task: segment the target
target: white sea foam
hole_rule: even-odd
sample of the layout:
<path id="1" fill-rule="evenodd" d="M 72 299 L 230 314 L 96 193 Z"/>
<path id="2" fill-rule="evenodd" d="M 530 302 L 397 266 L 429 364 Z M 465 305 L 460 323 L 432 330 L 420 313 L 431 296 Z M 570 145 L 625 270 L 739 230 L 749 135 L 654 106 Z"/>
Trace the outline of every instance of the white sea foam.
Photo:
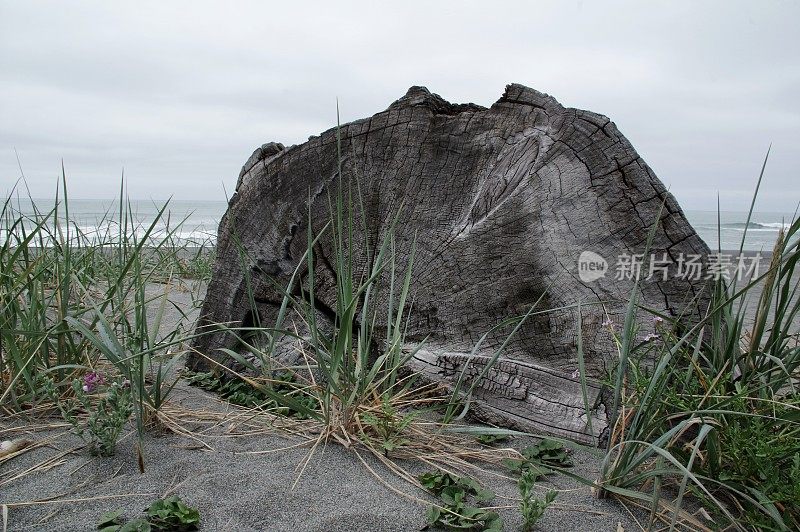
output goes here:
<path id="1" fill-rule="evenodd" d="M 132 214 L 124 231 L 127 237 L 134 237 L 139 240 L 148 235 L 149 245 L 155 245 L 169 238 L 175 245 L 211 245 L 215 243 L 218 224 L 227 206 L 225 202 L 206 202 L 172 201 L 157 223 L 153 223 L 164 204 L 150 201 L 132 201 L 131 206 Z M 69 200 L 69 225 L 64 218 L 65 214 L 63 206 L 59 207 L 58 218 L 58 230 L 52 214 L 45 223 L 45 233 L 50 233 L 56 239 L 67 238 L 82 245 L 103 245 L 118 242 L 120 233 L 118 205 L 108 201 L 94 200 Z M 20 239 L 25 232 L 29 233 L 45 215 L 50 214 L 55 203 L 51 200 L 22 200 L 13 204 L 14 211 L 12 220 L 0 220 L 0 246 L 9 238 L 9 228 L 2 226 L 7 221 L 14 222 L 19 215 L 25 218 L 24 223 L 15 227 L 13 239 Z M 48 247 L 54 245 L 55 241 L 48 242 L 34 241 L 29 245 L 38 246 L 43 244 Z M 147 234 L 151 224 L 154 228 Z"/>

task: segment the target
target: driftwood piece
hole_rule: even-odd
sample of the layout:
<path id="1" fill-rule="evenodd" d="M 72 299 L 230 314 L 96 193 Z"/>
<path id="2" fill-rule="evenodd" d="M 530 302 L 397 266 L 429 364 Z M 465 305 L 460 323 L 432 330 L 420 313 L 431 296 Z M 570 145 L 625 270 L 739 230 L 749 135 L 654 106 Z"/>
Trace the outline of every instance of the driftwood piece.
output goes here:
<path id="1" fill-rule="evenodd" d="M 450 383 L 468 361 L 477 369 L 506 339 L 508 328 L 490 333 L 472 361 L 467 357 L 482 335 L 507 317 L 523 315 L 534 301 L 552 312 L 533 315 L 507 345 L 500 361 L 477 386 L 479 417 L 497 423 L 595 444 L 607 423 L 606 406 L 596 385 L 589 386 L 591 410 L 587 414 L 575 373 L 578 318 L 576 304 L 581 303 L 580 325 L 588 375 L 600 378 L 617 352 L 606 320 L 619 327 L 633 284 L 626 270 L 615 271 L 619 256 L 643 254 L 649 229 L 658 221 L 651 252 L 670 263 L 640 284 L 641 302 L 673 316 L 702 307 L 704 282 L 677 277 L 680 255 L 707 255 L 708 250 L 686 220 L 678 204 L 613 123 L 603 115 L 562 107 L 554 98 L 523 86 L 512 84 L 492 107 L 451 104 L 422 87 L 413 87 L 385 111 L 340 127 L 343 175 L 357 178 L 362 193 L 368 241 L 377 243 L 397 216 L 395 243 L 399 266 L 404 267 L 414 240 L 413 309 L 407 337 L 409 348 L 427 339 L 411 366 L 435 379 Z M 329 219 L 329 198 L 337 184 L 337 131 L 333 129 L 294 147 L 271 143 L 259 147 L 246 163 L 219 230 L 216 264 L 201 316 L 201 326 L 220 322 L 249 326 L 258 319 L 271 324 L 282 298 L 273 281 L 284 287 L 306 249 L 309 211 L 316 231 Z M 336 308 L 330 246 L 322 241 L 317 272 L 317 296 L 323 320 Z M 238 348 L 231 335 L 220 332 L 198 338 L 193 346 L 204 355 L 224 361 L 217 348 Z M 581 257 L 602 268 L 598 255 L 608 263 L 605 275 L 577 267 Z M 193 355 L 188 364 L 198 369 L 209 366 L 204 356 Z M 365 249 L 356 249 L 356 271 L 364 271 Z M 654 331 L 652 322 L 642 317 L 641 335 Z M 247 295 L 248 281 L 255 296 L 255 315 Z"/>

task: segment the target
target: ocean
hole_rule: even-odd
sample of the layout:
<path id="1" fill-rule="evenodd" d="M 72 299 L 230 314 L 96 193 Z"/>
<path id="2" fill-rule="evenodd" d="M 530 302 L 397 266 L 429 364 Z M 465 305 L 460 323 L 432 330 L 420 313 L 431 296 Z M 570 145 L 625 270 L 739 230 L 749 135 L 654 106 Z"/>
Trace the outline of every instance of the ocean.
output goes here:
<path id="1" fill-rule="evenodd" d="M 718 220 L 718 214 L 716 210 L 702 211 L 686 210 L 685 215 L 698 234 L 712 250 L 739 250 L 747 226 L 746 238 L 743 249 L 749 251 L 771 252 L 781 229 L 788 229 L 794 216 L 790 213 L 768 212 L 753 212 L 748 226 L 747 224 L 747 212 L 741 211 L 720 211 Z"/>
<path id="2" fill-rule="evenodd" d="M 171 231 L 176 242 L 188 245 L 214 244 L 219 222 L 227 207 L 226 201 L 201 201 L 171 200 L 164 215 L 154 229 L 154 235 L 157 239 Z M 747 211 L 720 211 L 720 223 L 718 227 L 716 210 L 698 211 L 686 210 L 685 214 L 701 238 L 715 251 L 718 247 L 718 236 L 722 250 L 738 250 L 744 233 Z M 90 238 L 96 236 L 108 241 L 118 232 L 119 205 L 117 200 L 99 200 L 69 199 L 71 226 Z M 754 212 L 748 227 L 744 249 L 750 251 L 771 251 L 780 228 L 787 228 L 792 219 L 792 213 L 764 212 Z M 136 200 L 130 203 L 136 223 L 138 236 L 142 236 L 165 202 L 161 201 Z M 53 200 L 40 200 L 13 200 L 15 208 L 28 215 L 34 212 L 34 206 L 41 212 L 48 212 L 53 206 Z M 0 243 L 5 238 L 0 233 Z M 63 221 L 63 211 L 59 216 Z M 180 228 L 175 229 L 181 220 Z"/>
<path id="3" fill-rule="evenodd" d="M 191 246 L 211 245 L 215 242 L 219 222 L 227 207 L 226 201 L 200 201 L 172 200 L 168 202 L 153 200 L 131 200 L 130 206 L 135 234 L 140 238 L 144 236 L 162 208 L 166 205 L 166 209 L 150 232 L 151 239 L 157 241 L 169 235 L 176 244 Z M 80 234 L 88 241 L 112 242 L 119 233 L 119 200 L 90 200 L 69 198 L 70 227 L 73 235 Z M 30 217 L 36 212 L 47 214 L 53 209 L 54 200 L 33 199 L 12 200 L 14 210 Z M 62 225 L 66 217 L 63 207 L 59 207 L 58 217 Z M 6 236 L 5 232 L 0 232 L 0 245 Z M 0 219 L 0 228 L 4 227 L 5 221 Z"/>

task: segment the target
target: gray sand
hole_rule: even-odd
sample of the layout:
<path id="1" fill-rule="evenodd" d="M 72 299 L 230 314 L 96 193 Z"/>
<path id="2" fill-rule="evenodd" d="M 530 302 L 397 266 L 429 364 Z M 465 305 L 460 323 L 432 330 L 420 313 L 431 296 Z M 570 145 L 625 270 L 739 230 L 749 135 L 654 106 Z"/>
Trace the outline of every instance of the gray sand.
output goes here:
<path id="1" fill-rule="evenodd" d="M 170 433 L 162 436 L 148 435 L 145 441 L 146 473 L 139 474 L 135 457 L 135 433 L 129 432 L 120 443 L 114 458 L 94 458 L 80 448 L 81 440 L 60 430 L 36 430 L 23 424 L 0 422 L 0 434 L 3 438 L 24 436 L 39 442 L 55 435 L 52 442 L 0 464 L 0 504 L 10 504 L 8 530 L 92 530 L 102 513 L 122 508 L 129 519 L 137 516 L 153 500 L 173 491 L 201 511 L 202 530 L 281 531 L 419 530 L 425 523 L 426 504 L 399 495 L 376 478 L 352 450 L 333 443 L 317 450 L 299 480 L 297 469 L 309 452 L 309 446 L 256 455 L 247 452 L 281 449 L 303 441 L 299 438 L 284 435 L 278 430 L 247 436 L 223 436 L 228 428 L 239 423 L 232 414 L 229 421 L 199 437 L 214 449 L 203 449 L 196 440 Z M 546 512 L 539 525 L 541 530 L 616 530 L 619 522 L 627 530 L 639 529 L 618 502 L 595 500 L 588 488 L 559 475 L 539 483 L 542 491 L 552 488 L 560 491 L 555 505 Z M 500 510 L 508 530 L 520 530 L 516 486 L 511 480 L 498 477 L 487 470 L 471 475 L 497 494 L 494 505 L 512 507 Z M 217 401 L 212 395 L 180 383 L 172 402 L 197 411 L 236 412 L 240 410 Z M 432 500 L 424 492 L 401 480 L 363 449 L 359 453 L 374 472 L 395 489 L 420 499 Z M 588 452 L 576 452 L 574 473 L 591 479 L 597 476 L 599 460 Z M 59 455 L 52 468 L 35 470 L 13 480 L 15 475 Z M 418 464 L 402 463 L 416 475 L 429 469 Z M 61 500 L 116 496 L 123 497 L 75 502 L 57 502 Z M 52 499 L 53 503 L 25 506 L 12 505 Z M 18 425 L 23 431 L 9 429 Z"/>

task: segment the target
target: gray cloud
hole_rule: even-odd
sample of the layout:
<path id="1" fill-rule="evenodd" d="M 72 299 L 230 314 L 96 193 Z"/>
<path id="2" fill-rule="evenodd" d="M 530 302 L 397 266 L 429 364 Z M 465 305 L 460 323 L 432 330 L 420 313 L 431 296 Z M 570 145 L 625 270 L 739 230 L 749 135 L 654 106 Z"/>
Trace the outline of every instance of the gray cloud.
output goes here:
<path id="1" fill-rule="evenodd" d="M 33 195 L 50 196 L 64 158 L 74 198 L 114 196 L 123 166 L 134 197 L 223 198 L 222 184 L 231 189 L 242 163 L 256 145 L 269 140 L 295 144 L 334 125 L 336 96 L 345 122 L 381 111 L 411 85 L 422 84 L 452 101 L 492 104 L 508 82 L 520 82 L 551 94 L 565 104 L 609 115 L 686 208 L 714 208 L 718 190 L 724 206 L 736 210 L 745 207 L 768 144 L 774 142 L 760 206 L 762 210 L 793 210 L 798 198 L 797 169 L 800 164 L 800 110 L 794 100 L 800 92 L 800 65 L 798 61 L 800 4 L 788 1 L 742 2 L 490 2 L 316 3 L 271 6 L 263 2 L 208 2 L 0 2 L 0 175 L 6 189 L 19 174 L 14 149 L 18 150 Z"/>

